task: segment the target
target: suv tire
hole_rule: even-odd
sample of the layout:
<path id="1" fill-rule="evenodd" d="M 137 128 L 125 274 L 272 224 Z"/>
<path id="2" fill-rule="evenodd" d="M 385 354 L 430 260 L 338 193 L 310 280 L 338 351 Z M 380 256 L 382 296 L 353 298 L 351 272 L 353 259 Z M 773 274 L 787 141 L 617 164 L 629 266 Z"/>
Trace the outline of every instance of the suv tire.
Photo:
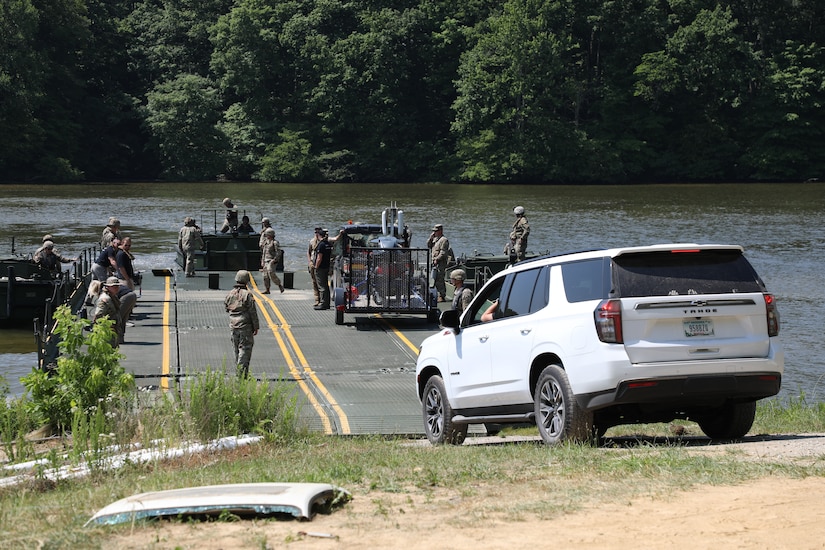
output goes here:
<path id="1" fill-rule="evenodd" d="M 728 440 L 743 438 L 751 428 L 755 419 L 756 401 L 742 403 L 730 403 L 708 415 L 697 418 L 697 423 L 704 433 L 712 439 Z"/>
<path id="2" fill-rule="evenodd" d="M 582 442 L 590 439 L 593 428 L 593 414 L 582 410 L 576 401 L 567 376 L 563 368 L 557 365 L 549 365 L 542 371 L 536 387 L 534 400 L 536 425 L 545 444 L 555 445 L 568 441 L 575 441 Z"/>
<path id="3" fill-rule="evenodd" d="M 453 412 L 448 400 L 443 380 L 440 376 L 433 376 L 426 382 L 422 402 L 422 407 L 425 431 L 429 441 L 433 444 L 446 444 L 460 445 L 464 442 L 468 429 L 468 424 L 457 425 L 452 422 Z"/>

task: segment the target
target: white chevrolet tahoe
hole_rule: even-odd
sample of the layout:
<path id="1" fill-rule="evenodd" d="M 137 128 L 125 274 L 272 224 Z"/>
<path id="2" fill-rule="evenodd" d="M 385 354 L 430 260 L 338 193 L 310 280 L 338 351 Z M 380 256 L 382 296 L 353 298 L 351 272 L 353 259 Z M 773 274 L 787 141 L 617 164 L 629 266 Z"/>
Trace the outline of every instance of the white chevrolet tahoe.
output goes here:
<path id="1" fill-rule="evenodd" d="M 421 401 L 426 434 L 432 443 L 462 444 L 470 424 L 535 423 L 545 443 L 593 440 L 615 425 L 688 419 L 696 421 L 707 436 L 718 440 L 744 437 L 753 424 L 757 400 L 778 394 L 785 361 L 779 339 L 779 316 L 775 302 L 738 245 L 669 244 L 563 254 L 523 261 L 493 277 L 481 288 L 461 317 L 453 310 L 441 313 L 441 331 L 422 342 L 416 368 L 417 395 Z"/>

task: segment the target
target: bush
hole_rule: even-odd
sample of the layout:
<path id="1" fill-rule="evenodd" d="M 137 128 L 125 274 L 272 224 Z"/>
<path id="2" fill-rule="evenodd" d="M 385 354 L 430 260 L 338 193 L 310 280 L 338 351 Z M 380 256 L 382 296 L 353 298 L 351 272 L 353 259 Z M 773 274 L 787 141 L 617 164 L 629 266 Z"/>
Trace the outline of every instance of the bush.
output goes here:
<path id="1" fill-rule="evenodd" d="M 112 347 L 114 330 L 112 320 L 100 319 L 94 323 L 90 332 L 84 330 L 91 322 L 73 315 L 66 305 L 58 307 L 54 314 L 55 324 L 54 334 L 58 335 L 60 355 L 55 369 L 47 372 L 36 368 L 21 381 L 31 394 L 32 403 L 40 418 L 61 433 L 70 429 L 78 410 L 89 416 L 95 413 L 98 407 L 118 406 L 133 396 L 134 378 L 125 372 L 119 363 L 121 356 L 117 349 Z"/>

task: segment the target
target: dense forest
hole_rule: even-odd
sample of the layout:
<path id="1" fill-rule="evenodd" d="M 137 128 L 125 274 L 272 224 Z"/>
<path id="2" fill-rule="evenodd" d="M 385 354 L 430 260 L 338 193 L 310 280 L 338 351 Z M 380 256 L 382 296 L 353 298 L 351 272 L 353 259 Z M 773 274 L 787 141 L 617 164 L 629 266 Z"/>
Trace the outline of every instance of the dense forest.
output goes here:
<path id="1" fill-rule="evenodd" d="M 825 158 L 825 2 L 817 0 L 1 0 L 0 11 L 0 180 L 31 182 L 134 180 L 204 181 L 213 179 L 309 182 L 340 181 L 437 181 L 551 183 L 675 181 L 798 181 L 823 177 Z"/>

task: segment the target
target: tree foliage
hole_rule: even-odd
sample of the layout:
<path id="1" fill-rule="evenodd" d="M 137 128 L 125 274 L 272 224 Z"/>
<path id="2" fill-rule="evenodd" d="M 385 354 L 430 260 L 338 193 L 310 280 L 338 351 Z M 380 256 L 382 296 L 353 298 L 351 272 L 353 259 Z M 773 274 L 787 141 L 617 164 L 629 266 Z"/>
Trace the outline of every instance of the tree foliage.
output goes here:
<path id="1" fill-rule="evenodd" d="M 211 179 L 321 181 L 615 182 L 647 180 L 773 180 L 818 178 L 825 162 L 820 108 L 825 92 L 825 6 L 817 0 L 469 0 L 457 3 L 434 0 L 5 0 L 0 6 L 0 165 L 4 179 L 49 182 L 115 178 Z"/>

